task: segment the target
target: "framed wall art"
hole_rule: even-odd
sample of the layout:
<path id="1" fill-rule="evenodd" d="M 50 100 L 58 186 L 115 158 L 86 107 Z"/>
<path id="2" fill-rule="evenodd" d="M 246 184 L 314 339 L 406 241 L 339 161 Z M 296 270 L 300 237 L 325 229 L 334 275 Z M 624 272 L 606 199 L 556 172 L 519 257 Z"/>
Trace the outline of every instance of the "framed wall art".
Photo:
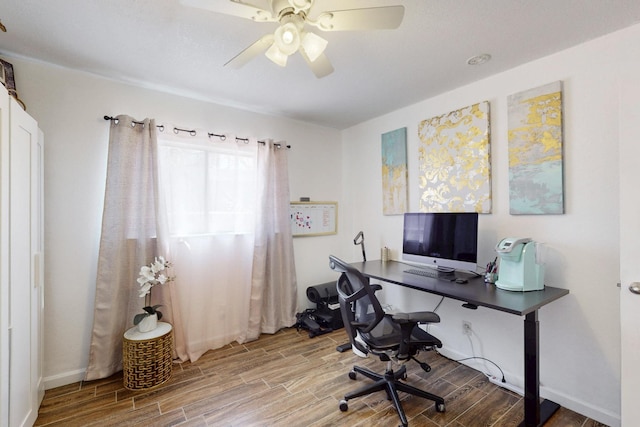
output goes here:
<path id="1" fill-rule="evenodd" d="M 407 164 L 407 131 L 406 127 L 382 134 L 381 140 L 382 162 L 382 177 L 383 211 L 383 215 L 398 215 L 407 212 L 407 183 L 408 179 Z"/>
<path id="2" fill-rule="evenodd" d="M 423 212 L 468 212 L 491 213 L 491 188 L 489 101 L 484 101 L 421 122 L 418 129 L 419 142 L 419 188 L 420 192 L 419 209 Z"/>
<path id="3" fill-rule="evenodd" d="M 564 214 L 563 150 L 562 81 L 552 83 L 508 96 L 508 136 L 510 213 L 515 215 L 522 214 Z"/>

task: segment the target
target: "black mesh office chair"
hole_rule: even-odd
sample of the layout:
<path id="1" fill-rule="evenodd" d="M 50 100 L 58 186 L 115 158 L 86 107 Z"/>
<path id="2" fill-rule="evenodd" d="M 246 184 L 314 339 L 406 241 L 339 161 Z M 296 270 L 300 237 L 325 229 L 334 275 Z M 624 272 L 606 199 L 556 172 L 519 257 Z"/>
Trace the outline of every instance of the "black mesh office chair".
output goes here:
<path id="1" fill-rule="evenodd" d="M 413 357 L 422 349 L 429 349 L 443 346 L 440 341 L 417 326 L 421 323 L 435 323 L 441 320 L 435 312 L 423 312 L 386 314 L 375 295 L 376 285 L 370 285 L 368 279 L 357 270 L 334 256 L 330 256 L 330 268 L 341 273 L 337 283 L 338 294 L 344 325 L 352 345 L 361 353 L 372 353 L 388 364 L 383 375 L 355 365 L 348 375 L 354 381 L 358 372 L 374 382 L 346 395 L 340 403 L 340 409 L 344 411 L 348 410 L 347 400 L 385 390 L 388 399 L 392 401 L 401 421 L 401 427 L 406 427 L 408 423 L 397 392 L 400 391 L 434 401 L 436 410 L 440 412 L 445 412 L 445 404 L 443 398 L 411 386 L 402 381 L 407 378 L 405 362 L 411 359 L 419 363 L 426 372 L 430 371 L 428 364 L 418 361 Z M 393 370 L 393 362 L 403 364 L 397 371 Z"/>

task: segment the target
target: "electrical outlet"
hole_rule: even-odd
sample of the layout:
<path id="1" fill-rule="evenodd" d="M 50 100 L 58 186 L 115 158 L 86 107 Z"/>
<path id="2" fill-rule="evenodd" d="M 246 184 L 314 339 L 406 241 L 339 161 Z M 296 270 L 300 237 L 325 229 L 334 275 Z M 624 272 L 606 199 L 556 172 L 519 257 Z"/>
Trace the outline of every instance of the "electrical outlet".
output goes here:
<path id="1" fill-rule="evenodd" d="M 471 322 L 462 320 L 462 331 L 464 335 L 471 335 L 472 333 L 472 327 Z"/>

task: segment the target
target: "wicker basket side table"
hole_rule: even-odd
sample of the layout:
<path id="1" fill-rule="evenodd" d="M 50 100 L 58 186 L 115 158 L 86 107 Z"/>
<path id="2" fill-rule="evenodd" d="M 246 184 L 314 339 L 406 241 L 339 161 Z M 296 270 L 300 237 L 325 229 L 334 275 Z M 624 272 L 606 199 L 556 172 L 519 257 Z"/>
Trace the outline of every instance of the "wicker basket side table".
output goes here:
<path id="1" fill-rule="evenodd" d="M 166 382 L 172 375 L 172 361 L 173 339 L 172 327 L 169 323 L 159 322 L 157 328 L 150 332 L 142 333 L 135 327 L 131 328 L 124 333 L 123 340 L 123 375 L 124 387 L 129 390 L 142 390 L 158 386 Z"/>

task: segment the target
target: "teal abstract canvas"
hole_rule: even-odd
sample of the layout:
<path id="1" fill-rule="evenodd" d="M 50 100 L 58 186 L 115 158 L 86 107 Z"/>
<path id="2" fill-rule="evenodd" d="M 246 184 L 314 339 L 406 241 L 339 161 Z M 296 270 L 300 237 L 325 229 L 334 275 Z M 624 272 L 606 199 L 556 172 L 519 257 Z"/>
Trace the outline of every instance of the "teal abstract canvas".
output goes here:
<path id="1" fill-rule="evenodd" d="M 562 92 L 561 81 L 508 96 L 508 129 L 510 214 L 564 214 L 563 173 L 562 103 Z"/>
<path id="2" fill-rule="evenodd" d="M 406 142 L 407 128 L 402 128 L 382 134 L 382 170 L 383 204 L 383 215 L 392 215 L 403 214 L 407 209 L 407 155 Z"/>

